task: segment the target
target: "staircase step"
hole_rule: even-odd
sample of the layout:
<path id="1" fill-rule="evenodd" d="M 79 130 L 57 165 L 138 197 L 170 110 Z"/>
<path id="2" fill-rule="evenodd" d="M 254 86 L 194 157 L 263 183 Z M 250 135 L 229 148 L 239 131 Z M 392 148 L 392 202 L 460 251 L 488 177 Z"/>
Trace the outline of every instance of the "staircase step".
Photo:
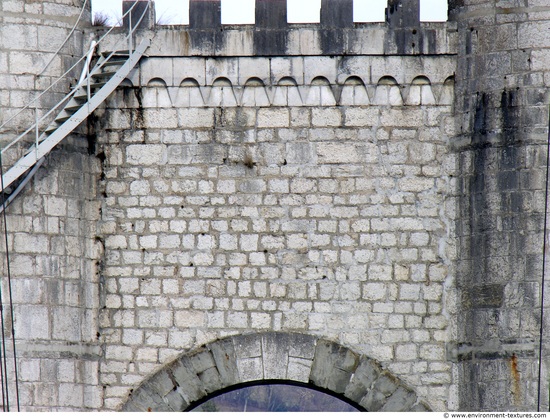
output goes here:
<path id="1" fill-rule="evenodd" d="M 94 73 L 93 72 L 92 77 L 101 78 L 106 78 L 111 77 L 116 74 L 116 71 L 104 71 L 102 72 Z"/>
<path id="2" fill-rule="evenodd" d="M 91 94 L 92 98 L 96 90 L 100 89 L 102 87 L 107 83 L 104 82 L 94 82 L 90 84 Z M 72 97 L 75 99 L 83 102 L 84 104 L 87 100 L 87 93 L 85 89 L 83 92 L 78 92 Z"/>
<path id="3" fill-rule="evenodd" d="M 82 107 L 85 102 L 81 102 L 81 103 L 68 104 L 64 109 L 69 112 L 74 113 L 80 109 Z"/>
<path id="4" fill-rule="evenodd" d="M 112 53 L 112 57 L 118 56 L 122 56 L 129 57 L 130 55 L 129 51 L 127 50 L 119 50 L 115 51 L 103 51 L 99 54 L 102 56 L 107 57 L 111 55 Z"/>
<path id="5" fill-rule="evenodd" d="M 53 123 L 45 129 L 44 133 L 47 135 L 51 134 L 52 132 L 56 131 L 59 126 L 57 123 Z"/>
<path id="6" fill-rule="evenodd" d="M 59 123 L 61 123 L 65 122 L 70 119 L 72 115 L 63 115 L 65 116 L 60 116 L 56 117 L 55 121 Z"/>
<path id="7" fill-rule="evenodd" d="M 127 60 L 125 59 L 120 60 L 111 58 L 109 61 L 103 63 L 102 68 L 109 66 L 115 66 L 113 65 L 121 66 L 126 63 Z"/>
<path id="8" fill-rule="evenodd" d="M 61 123 L 62 123 L 66 121 L 71 118 L 76 111 L 70 111 L 65 108 L 64 110 L 60 112 L 60 113 L 55 119 L 56 122 Z"/>

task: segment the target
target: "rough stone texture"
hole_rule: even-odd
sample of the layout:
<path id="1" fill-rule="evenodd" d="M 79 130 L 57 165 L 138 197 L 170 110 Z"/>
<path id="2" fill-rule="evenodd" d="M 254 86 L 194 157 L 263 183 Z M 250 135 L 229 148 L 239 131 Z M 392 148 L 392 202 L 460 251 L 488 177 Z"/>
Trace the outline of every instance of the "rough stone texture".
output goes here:
<path id="1" fill-rule="evenodd" d="M 8 209 L 7 228 L 10 233 L 8 244 L 11 255 L 12 292 L 14 307 L 14 325 L 19 363 L 19 391 L 22 408 L 27 411 L 77 410 L 97 410 L 103 407 L 103 391 L 98 379 L 101 350 L 98 343 L 99 276 L 96 265 L 102 245 L 94 239 L 99 212 L 96 183 L 99 165 L 88 153 L 86 139 L 74 134 L 62 147 L 50 155 L 27 189 Z M 78 60 L 89 42 L 84 32 L 90 25 L 90 4 L 84 9 L 83 18 L 73 34 L 57 56 L 50 62 L 54 52 L 59 48 L 75 24 L 83 4 L 70 0 L 52 0 L 41 2 L 10 0 L 0 2 L 0 141 L 4 145 L 35 122 L 35 109 L 40 117 L 69 90 L 69 86 L 79 75 L 82 66 L 75 67 L 28 110 L 10 119 Z M 7 362 L 11 381 L 15 377 L 12 368 L 13 356 L 10 345 Z M 2 156 L 4 164 L 9 163 L 19 150 L 14 149 Z M 2 277 L 6 277 L 5 244 L 2 240 Z M 13 381 L 9 388 L 11 410 L 16 407 Z M 11 338 L 11 319 L 4 309 L 4 319 L 8 330 L 7 339 Z M 4 305 L 7 301 L 7 280 L 2 283 Z M 48 119 L 39 125 L 46 126 Z M 2 236 L 5 227 L 2 220 Z"/>
<path id="2" fill-rule="evenodd" d="M 457 183 L 458 204 L 457 238 L 458 242 L 457 287 L 460 300 L 457 344 L 460 349 L 458 373 L 460 408 L 466 410 L 530 410 L 536 405 L 538 335 L 540 328 L 540 291 L 544 213 L 543 189 L 546 163 L 548 113 L 548 85 L 546 76 L 549 66 L 539 59 L 549 54 L 550 38 L 536 34 L 543 19 L 547 24 L 548 10 L 531 10 L 531 6 L 542 6 L 540 2 L 510 2 L 514 13 L 503 13 L 502 2 L 489 0 L 468 4 L 454 4 L 450 11 L 459 28 L 459 51 L 457 72 L 456 123 L 460 131 L 454 140 L 459 167 Z M 541 394 L 548 394 L 547 380 L 543 379 Z M 547 398 L 542 396 L 543 405 L 547 407 Z"/>
<path id="3" fill-rule="evenodd" d="M 284 18 L 282 2 L 258 2 L 258 27 L 220 26 L 218 1 L 191 1 L 191 26 L 144 29 L 138 37 L 153 37 L 147 56 L 81 130 L 88 136 L 74 135 L 58 149 L 7 213 L 23 406 L 25 410 L 185 410 L 213 392 L 235 384 L 274 379 L 296 381 L 337 393 L 368 410 L 534 410 L 536 403 L 538 323 L 546 153 L 548 64 L 547 6 L 540 2 L 452 1 L 449 23 L 417 23 L 417 2 L 391 1 L 386 24 L 350 24 L 350 1 L 332 15 L 333 1 L 324 1 L 320 25 L 278 25 Z M 83 27 L 44 76 L 34 77 L 73 24 L 81 1 L 28 2 L 9 0 L 0 3 L 0 121 L 66 69 L 83 50 Z M 34 118 L 27 112 L 0 133 L 4 141 Z M 71 73 L 38 108 L 50 106 L 78 75 Z M 126 31 L 122 28 L 110 36 L 102 49 L 111 50 Z"/>
<path id="4" fill-rule="evenodd" d="M 83 5 L 80 1 L 66 0 L 51 0 L 43 2 L 26 2 L 22 0 L 11 0 L 0 3 L 0 91 L 1 105 L 0 112 L 0 141 L 7 142 L 13 139 L 12 132 L 20 133 L 29 127 L 35 120 L 34 108 L 38 108 L 38 114 L 41 118 L 50 107 L 58 101 L 70 90 L 69 85 L 79 77 L 82 65 L 78 66 L 52 88 L 49 93 L 40 99 L 27 110 L 20 113 L 26 105 L 77 61 L 74 57 L 80 57 L 87 47 L 84 30 L 90 27 L 90 6 L 89 2 L 83 14 L 82 20 L 60 53 L 52 59 L 53 54 L 62 44 L 75 23 Z M 40 126 L 45 127 L 51 120 L 45 120 Z"/>
<path id="5" fill-rule="evenodd" d="M 322 0 L 321 24 L 286 24 L 286 11 L 282 7 L 285 1 L 277 0 L 256 0 L 256 25 L 221 25 L 220 1 L 199 1 L 190 2 L 190 26 L 160 26 L 142 34 L 155 39 L 149 51 L 153 56 L 209 56 L 213 57 L 228 56 L 248 57 L 253 56 L 292 56 L 343 55 L 350 56 L 373 55 L 433 55 L 456 54 L 457 40 L 456 23 L 424 22 L 411 26 L 411 17 L 414 22 L 414 13 L 401 13 L 387 23 L 355 24 L 350 22 L 352 8 L 349 0 Z M 118 43 L 127 35 L 122 27 L 106 40 L 108 45 Z M 408 17 L 403 22 L 402 15 Z"/>
<path id="6" fill-rule="evenodd" d="M 7 219 L 8 230 L 14 233 L 9 241 L 12 283 L 15 328 L 17 341 L 17 355 L 20 360 L 19 375 L 21 402 L 25 410 L 46 411 L 61 408 L 65 410 L 96 410 L 102 407 L 102 390 L 98 380 L 100 350 L 98 337 L 99 289 L 99 273 L 96 265 L 102 245 L 94 239 L 99 208 L 95 201 L 97 171 L 99 167 L 87 154 L 87 141 L 74 137 L 72 145 L 67 145 L 51 154 L 26 193 L 13 203 L 8 210 Z M 2 262 L 2 271 L 6 272 L 5 258 Z M 3 255 L 6 247 L 2 241 L 1 249 Z M 2 289 L 8 289 L 5 281 Z M 9 394 L 16 392 L 13 387 Z"/>
<path id="7" fill-rule="evenodd" d="M 196 367 L 197 355 L 204 359 L 214 358 L 212 348 L 233 347 L 243 354 L 241 360 L 256 359 L 256 363 L 270 366 L 264 379 L 286 381 L 295 379 L 286 364 L 294 344 L 308 346 L 308 356 L 312 355 L 312 364 L 307 368 L 310 384 L 319 389 L 332 392 L 337 395 L 344 395 L 343 389 L 355 386 L 360 383 L 369 395 L 364 397 L 351 394 L 346 390 L 345 395 L 351 401 L 371 411 L 406 411 L 411 410 L 426 411 L 427 407 L 419 402 L 416 394 L 401 384 L 399 380 L 386 371 L 380 375 L 381 367 L 372 360 L 363 357 L 361 366 L 357 368 L 357 355 L 336 343 L 324 340 L 318 340 L 310 336 L 293 333 L 268 333 L 247 335 L 222 339 L 199 349 L 198 352 L 184 355 L 173 363 L 166 366 L 129 395 L 122 408 L 123 411 L 181 411 L 195 407 L 182 400 L 196 401 L 205 396 L 226 387 L 221 381 L 213 382 L 211 387 L 190 397 L 189 392 L 183 389 L 189 383 L 198 383 L 201 379 Z M 223 361 L 223 369 L 230 369 L 236 371 L 236 376 L 247 377 L 249 365 L 230 357 Z M 214 375 L 222 375 L 219 363 L 211 369 Z M 338 371 L 346 371 L 345 376 L 339 376 L 335 381 L 331 377 Z M 359 374 L 360 378 L 355 378 L 355 373 Z M 335 386 L 337 380 L 341 384 Z M 282 362 L 272 362 L 277 359 Z"/>
<path id="8" fill-rule="evenodd" d="M 143 86 L 121 88 L 106 105 L 96 131 L 110 133 L 99 138 L 105 158 L 101 191 L 105 194 L 101 225 L 109 226 L 105 239 L 106 302 L 101 325 L 107 348 L 120 346 L 125 332 L 141 330 L 146 338 L 126 341 L 122 358 L 140 368 L 138 353 L 150 348 L 152 368 L 177 354 L 222 337 L 258 331 L 294 331 L 337 340 L 357 352 L 384 362 L 426 398 L 436 386 L 442 391 L 429 399 L 435 408 L 446 409 L 447 392 L 452 379 L 449 368 L 440 372 L 436 364 L 445 363 L 445 343 L 452 334 L 443 290 L 449 274 L 454 245 L 446 233 L 452 221 L 449 193 L 455 164 L 447 152 L 446 137 L 452 129 L 451 108 L 443 93 L 454 63 L 448 56 L 399 57 L 411 67 L 389 66 L 392 58 L 364 57 L 190 58 L 148 57 L 134 74 L 132 82 Z M 273 335 L 247 335 L 237 336 L 225 355 L 239 367 L 238 378 L 233 370 L 216 372 L 205 369 L 201 388 L 211 389 L 219 382 L 246 382 L 275 379 L 285 376 L 344 394 L 359 360 L 355 354 L 350 365 L 319 354 L 315 357 L 327 360 L 316 366 L 312 355 Z M 129 370 L 109 373 L 109 386 L 119 394 L 133 386 L 125 382 Z M 294 87 L 298 95 L 283 107 L 276 104 L 280 89 Z M 157 68 L 174 68 L 161 83 L 152 83 Z M 129 130 L 125 121 L 137 121 L 142 116 L 147 125 Z M 204 102 L 179 101 L 178 97 L 203 97 Z M 273 357 L 262 357 L 262 350 L 274 346 Z M 434 98 L 421 105 L 405 106 L 401 103 L 421 103 L 423 97 Z M 106 402 L 111 407 L 123 401 L 117 396 Z M 303 68 L 304 77 L 292 72 L 292 67 Z M 412 86 L 423 86 L 430 94 L 423 94 Z M 421 85 L 416 83 L 418 73 L 424 74 Z M 261 106 L 253 98 L 264 97 Z M 421 360 L 426 369 L 415 367 Z M 391 96 L 400 98 L 393 106 Z M 336 365 L 330 371 L 325 363 Z"/>

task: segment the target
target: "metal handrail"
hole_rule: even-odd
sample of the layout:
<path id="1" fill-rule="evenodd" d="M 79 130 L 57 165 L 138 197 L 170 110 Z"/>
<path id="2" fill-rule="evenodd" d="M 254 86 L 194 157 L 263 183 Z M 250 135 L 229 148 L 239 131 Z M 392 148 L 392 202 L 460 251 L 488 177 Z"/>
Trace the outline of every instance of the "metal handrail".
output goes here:
<path id="1" fill-rule="evenodd" d="M 0 126 L 0 130 L 6 126 L 10 122 L 27 110 L 37 108 L 32 108 L 32 105 L 36 104 L 39 99 L 48 92 L 58 83 L 62 80 L 76 67 L 85 59 L 87 61 L 85 65 L 89 65 L 87 58 L 92 54 L 94 49 L 116 28 L 112 26 L 106 33 L 102 35 L 98 41 L 89 49 L 83 57 L 82 57 L 62 75 L 57 78 L 54 82 L 32 100 L 28 104 L 7 120 Z M 39 123 L 43 121 L 53 113 L 57 109 L 71 98 L 81 86 L 80 81 L 64 98 L 55 105 L 44 115 L 40 119 L 36 118 L 36 123 L 22 133 L 14 140 L 1 150 L 0 153 L 3 154 L 14 145 L 22 140 L 29 132 L 36 130 L 39 137 L 38 129 Z M 135 26 L 129 25 L 128 34 L 122 41 L 116 44 L 114 49 L 124 42 L 128 41 L 130 46 L 132 45 L 131 41 L 132 37 L 142 21 L 151 6 L 152 0 L 148 0 L 144 11 Z M 113 51 L 97 68 L 98 70 L 102 68 L 104 64 L 117 52 Z M 131 13 L 138 3 L 137 1 L 123 14 L 122 18 Z M 84 67 L 83 72 L 88 71 Z M 128 53 L 131 53 L 130 48 Z M 89 71 L 88 76 L 89 79 Z"/>

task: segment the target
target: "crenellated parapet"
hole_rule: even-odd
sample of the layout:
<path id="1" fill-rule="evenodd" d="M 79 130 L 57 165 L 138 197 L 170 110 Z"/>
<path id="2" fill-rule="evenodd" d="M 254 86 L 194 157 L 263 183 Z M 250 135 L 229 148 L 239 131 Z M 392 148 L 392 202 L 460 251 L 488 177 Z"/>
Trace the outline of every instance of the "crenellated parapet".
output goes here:
<path id="1" fill-rule="evenodd" d="M 456 22 L 419 22 L 419 0 L 411 2 L 392 0 L 388 3 L 386 22 L 374 23 L 353 23 L 353 0 L 322 0 L 319 23 L 297 24 L 287 22 L 286 0 L 255 0 L 255 25 L 221 25 L 221 0 L 191 0 L 189 10 L 189 25 L 154 26 L 154 18 L 149 18 L 143 26 L 145 35 L 154 36 L 153 44 L 149 51 L 149 55 L 194 56 L 251 56 L 350 55 L 456 55 Z M 126 7 L 134 1 L 125 1 Z M 127 31 L 121 28 L 121 34 Z"/>
<path id="2" fill-rule="evenodd" d="M 144 61 L 140 67 L 126 83 L 131 85 L 152 88 L 143 91 L 144 97 L 142 105 L 146 107 L 162 107 L 171 106 L 184 107 L 253 106 L 348 106 L 387 105 L 391 106 L 414 105 L 451 105 L 453 100 L 454 72 L 453 59 L 442 57 L 422 61 L 412 56 L 405 67 L 398 62 L 402 58 L 364 57 L 302 57 L 254 58 L 250 57 L 209 59 L 189 57 L 185 58 L 151 57 Z"/>

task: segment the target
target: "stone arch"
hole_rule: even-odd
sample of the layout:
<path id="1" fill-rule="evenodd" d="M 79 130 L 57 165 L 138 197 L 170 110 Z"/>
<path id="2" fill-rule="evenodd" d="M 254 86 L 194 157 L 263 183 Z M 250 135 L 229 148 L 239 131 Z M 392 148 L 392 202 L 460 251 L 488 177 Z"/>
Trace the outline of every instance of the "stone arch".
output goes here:
<path id="1" fill-rule="evenodd" d="M 243 91 L 243 95 L 241 101 L 241 106 L 250 106 L 254 107 L 259 106 L 269 106 L 270 102 L 266 91 L 264 83 L 261 79 L 256 77 L 252 77 L 247 80 L 244 87 Z"/>
<path id="2" fill-rule="evenodd" d="M 455 81 L 454 76 L 450 76 L 445 79 L 442 87 L 439 102 L 442 105 L 452 105 L 454 98 L 454 87 Z"/>
<path id="3" fill-rule="evenodd" d="M 119 88 L 113 92 L 111 97 L 112 103 L 124 103 L 127 108 L 133 109 L 141 107 L 143 105 L 139 102 L 143 99 L 141 96 L 136 94 L 139 89 L 134 85 L 133 81 L 129 78 L 125 78 L 121 83 Z"/>
<path id="4" fill-rule="evenodd" d="M 268 332 L 255 334 L 232 336 L 208 344 L 173 361 L 148 378 L 131 394 L 122 408 L 123 411 L 183 411 L 193 404 L 213 393 L 240 384 L 276 380 L 309 384 L 314 388 L 325 389 L 370 411 L 430 411 L 429 406 L 417 397 L 415 392 L 373 360 L 357 353 L 337 343 L 319 337 L 295 333 Z"/>
<path id="5" fill-rule="evenodd" d="M 416 106 L 421 105 L 434 105 L 436 102 L 432 89 L 431 82 L 428 77 L 424 76 L 416 76 L 412 81 L 410 86 L 409 86 L 406 103 L 408 105 L 412 105 Z"/>
<path id="6" fill-rule="evenodd" d="M 131 79 L 127 78 L 125 78 L 120 84 L 119 86 L 124 87 L 134 87 L 134 85 Z"/>
<path id="7" fill-rule="evenodd" d="M 402 96 L 399 85 L 393 77 L 389 76 L 381 77 L 377 84 L 375 92 L 374 103 L 377 105 L 382 105 L 399 106 L 403 104 Z"/>
<path id="8" fill-rule="evenodd" d="M 152 78 L 147 82 L 146 89 L 143 89 L 142 94 L 142 107 L 147 108 L 172 107 L 172 102 L 170 96 L 168 92 L 167 85 L 164 79 L 160 78 Z"/>
<path id="9" fill-rule="evenodd" d="M 237 106 L 237 101 L 235 93 L 233 84 L 228 78 L 224 77 L 220 77 L 215 79 L 210 90 L 210 94 L 208 100 L 208 105 L 216 107 L 223 106 L 229 107 L 232 106 Z"/>
<path id="10" fill-rule="evenodd" d="M 360 77 L 356 76 L 349 76 L 345 81 L 341 91 L 340 100 L 339 104 L 344 106 L 349 105 L 370 105 L 370 100 L 365 85 L 363 81 Z"/>
<path id="11" fill-rule="evenodd" d="M 147 87 L 161 88 L 165 88 L 168 86 L 167 85 L 164 79 L 156 77 L 149 80 L 147 84 Z"/>
<path id="12" fill-rule="evenodd" d="M 310 84 L 306 98 L 306 105 L 315 106 L 336 106 L 336 100 L 329 81 L 328 79 L 322 76 L 318 76 L 313 79 Z"/>
<path id="13" fill-rule="evenodd" d="M 175 90 L 175 107 L 201 107 L 205 106 L 203 95 L 198 81 L 194 78 L 185 78 Z"/>
<path id="14" fill-rule="evenodd" d="M 272 106 L 302 106 L 303 102 L 302 97 L 295 79 L 291 77 L 282 77 L 279 81 L 276 87 L 273 95 Z"/>

